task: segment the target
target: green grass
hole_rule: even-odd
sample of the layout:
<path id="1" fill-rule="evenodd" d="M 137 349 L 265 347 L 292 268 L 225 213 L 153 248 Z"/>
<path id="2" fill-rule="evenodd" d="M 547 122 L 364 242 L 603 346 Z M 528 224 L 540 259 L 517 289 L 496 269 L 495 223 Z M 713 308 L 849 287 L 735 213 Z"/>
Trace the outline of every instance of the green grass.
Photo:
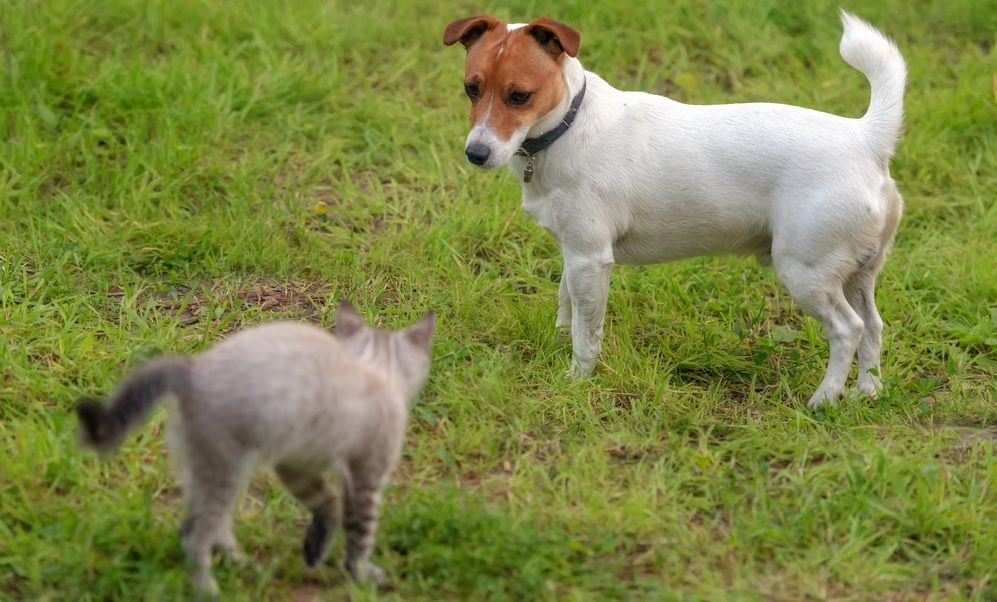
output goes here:
<path id="1" fill-rule="evenodd" d="M 0 501 L 0 598 L 28 600 L 172 599 L 191 595 L 176 530 L 181 509 L 162 439 L 162 411 L 106 462 L 78 450 L 72 404 L 82 394 L 105 394 L 130 367 L 163 349 L 195 353 L 240 326 L 286 317 L 330 325 L 336 298 L 348 296 L 372 322 L 398 327 L 432 308 L 440 312 L 432 378 L 414 409 L 405 456 L 388 491 L 375 559 L 394 577 L 393 589 L 380 593 L 350 583 L 334 565 L 307 572 L 298 555 L 306 514 L 262 471 L 244 500 L 236 534 L 256 559 L 253 567 L 216 567 L 226 599 L 308 600 L 765 599 L 987 600 L 997 598 L 997 535 L 995 371 L 997 367 L 997 115 L 994 84 L 997 13 L 987 0 L 882 1 L 848 6 L 896 39 L 910 65 L 906 134 L 892 167 L 908 206 L 877 294 L 885 321 L 883 398 L 850 400 L 814 414 L 803 406 L 826 367 L 827 343 L 816 322 L 800 314 L 769 271 L 746 259 L 714 258 L 614 271 L 603 357 L 593 378 L 573 384 L 564 377 L 571 350 L 553 331 L 560 260 L 556 243 L 519 209 L 518 183 L 506 172 L 476 172 L 462 157 L 466 109 L 461 87 L 463 52 L 440 44 L 446 22 L 485 10 L 518 22 L 547 13 L 581 30 L 583 63 L 619 87 L 657 92 L 696 103 L 775 100 L 857 117 L 868 106 L 868 84 L 838 56 L 837 3 L 760 0 L 535 4 L 300 0 L 296 2 L 8 0 L 0 5 Z"/>

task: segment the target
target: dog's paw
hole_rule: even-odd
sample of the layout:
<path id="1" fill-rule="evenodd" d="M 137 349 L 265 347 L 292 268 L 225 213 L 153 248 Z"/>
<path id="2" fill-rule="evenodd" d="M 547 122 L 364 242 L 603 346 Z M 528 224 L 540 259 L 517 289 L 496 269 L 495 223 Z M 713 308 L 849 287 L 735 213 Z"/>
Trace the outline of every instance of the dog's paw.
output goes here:
<path id="1" fill-rule="evenodd" d="M 590 360 L 585 362 L 581 361 L 577 358 L 573 358 L 571 365 L 568 370 L 568 377 L 574 380 L 579 380 L 584 379 L 590 376 L 594 368 L 595 360 Z"/>
<path id="2" fill-rule="evenodd" d="M 824 406 L 833 404 L 842 395 L 838 392 L 826 391 L 822 388 L 815 392 L 808 402 L 807 405 L 810 410 L 817 410 Z"/>
<path id="3" fill-rule="evenodd" d="M 857 387 L 858 391 L 872 399 L 876 399 L 883 386 L 879 377 L 871 373 L 867 372 L 860 375 L 858 380 Z"/>
<path id="4" fill-rule="evenodd" d="M 825 402 L 825 398 L 816 399 L 812 397 L 807 403 L 808 409 L 815 411 L 819 409 L 823 406 Z"/>
<path id="5" fill-rule="evenodd" d="M 572 337 L 571 329 L 570 325 L 556 325 L 555 341 L 560 342 L 570 342 Z"/>

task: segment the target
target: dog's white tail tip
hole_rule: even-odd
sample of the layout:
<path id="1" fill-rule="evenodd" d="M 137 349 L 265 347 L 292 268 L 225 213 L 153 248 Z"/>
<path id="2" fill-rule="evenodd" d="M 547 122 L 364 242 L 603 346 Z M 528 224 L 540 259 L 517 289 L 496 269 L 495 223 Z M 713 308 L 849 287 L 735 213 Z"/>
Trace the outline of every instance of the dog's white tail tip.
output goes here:
<path id="1" fill-rule="evenodd" d="M 872 95 L 869 108 L 863 119 L 869 126 L 877 154 L 887 157 L 891 156 L 902 129 L 904 88 L 906 83 L 906 65 L 895 44 L 869 23 L 840 8 L 839 14 L 844 30 L 840 43 L 839 53 L 846 62 L 866 75 L 872 85 Z"/>

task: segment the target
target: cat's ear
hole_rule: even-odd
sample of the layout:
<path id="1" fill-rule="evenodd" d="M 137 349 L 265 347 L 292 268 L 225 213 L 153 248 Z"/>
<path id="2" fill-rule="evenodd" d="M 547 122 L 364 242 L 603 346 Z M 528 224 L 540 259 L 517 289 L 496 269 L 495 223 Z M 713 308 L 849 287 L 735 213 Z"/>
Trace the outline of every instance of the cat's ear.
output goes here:
<path id="1" fill-rule="evenodd" d="M 414 325 L 405 330 L 405 337 L 414 345 L 418 348 L 429 349 L 431 340 L 435 329 L 435 312 L 430 311 L 424 318 Z"/>
<path id="2" fill-rule="evenodd" d="M 349 301 L 344 298 L 341 298 L 335 314 L 335 334 L 338 336 L 350 336 L 361 330 L 365 325 L 362 318 Z"/>

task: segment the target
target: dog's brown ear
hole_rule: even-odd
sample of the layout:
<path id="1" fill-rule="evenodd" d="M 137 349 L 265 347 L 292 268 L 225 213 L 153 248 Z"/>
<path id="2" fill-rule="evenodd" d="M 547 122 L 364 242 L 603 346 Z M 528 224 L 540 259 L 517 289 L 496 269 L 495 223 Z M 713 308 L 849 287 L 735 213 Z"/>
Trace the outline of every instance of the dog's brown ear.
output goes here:
<path id="1" fill-rule="evenodd" d="M 468 48 L 486 32 L 501 24 L 500 20 L 488 14 L 483 14 L 453 21 L 445 29 L 443 39 L 443 43 L 448 46 L 458 42 Z"/>
<path id="2" fill-rule="evenodd" d="M 556 57 L 563 52 L 572 57 L 576 57 L 580 46 L 580 33 L 575 29 L 546 17 L 542 17 L 533 21 L 526 27 L 525 32 L 535 38 L 544 50 Z"/>

